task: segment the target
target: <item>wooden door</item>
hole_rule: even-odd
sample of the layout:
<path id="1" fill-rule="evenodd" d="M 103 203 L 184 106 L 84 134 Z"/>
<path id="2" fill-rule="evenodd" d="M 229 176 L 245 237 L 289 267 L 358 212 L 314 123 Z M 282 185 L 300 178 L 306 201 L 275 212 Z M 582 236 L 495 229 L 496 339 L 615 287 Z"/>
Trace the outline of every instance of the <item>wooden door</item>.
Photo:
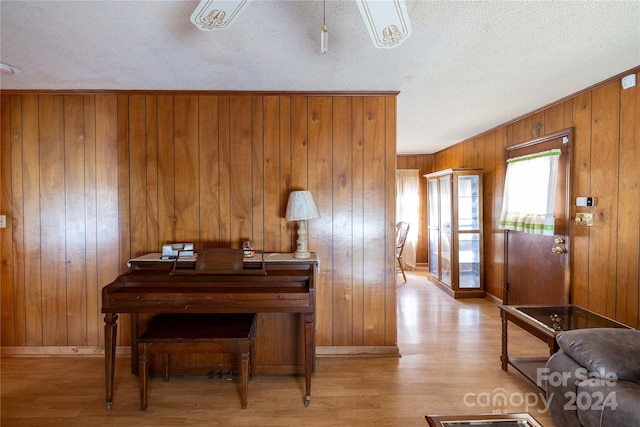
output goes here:
<path id="1" fill-rule="evenodd" d="M 570 254 L 569 225 L 570 201 L 569 197 L 570 179 L 570 143 L 571 137 L 570 130 L 566 130 L 507 148 L 507 159 L 552 149 L 562 149 L 562 154 L 559 159 L 555 209 L 555 236 L 534 235 L 516 231 L 505 231 L 505 267 L 504 304 L 521 305 L 535 304 L 554 305 L 569 304 L 569 287 L 570 281 L 569 258 Z"/>

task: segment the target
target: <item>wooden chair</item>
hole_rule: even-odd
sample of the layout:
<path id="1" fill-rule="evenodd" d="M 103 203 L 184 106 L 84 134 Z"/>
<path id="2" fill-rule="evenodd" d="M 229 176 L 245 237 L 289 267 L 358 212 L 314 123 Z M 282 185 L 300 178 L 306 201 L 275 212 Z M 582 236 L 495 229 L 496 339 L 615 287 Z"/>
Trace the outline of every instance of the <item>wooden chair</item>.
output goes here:
<path id="1" fill-rule="evenodd" d="M 396 257 L 398 264 L 399 269 L 403 277 L 405 284 L 406 282 L 406 277 L 404 269 L 404 261 L 402 257 L 404 246 L 406 241 L 410 226 L 408 222 L 401 221 L 396 224 Z"/>
<path id="2" fill-rule="evenodd" d="M 144 411 L 147 407 L 147 398 L 149 367 L 149 359 L 151 354 L 162 354 L 164 382 L 169 380 L 170 355 L 179 353 L 188 354 L 219 353 L 232 353 L 241 355 L 241 371 L 242 377 L 241 405 L 244 410 L 247 406 L 248 398 L 248 384 L 249 370 L 251 370 L 251 377 L 255 376 L 255 367 L 252 359 L 255 353 L 256 314 L 219 314 L 182 313 L 178 314 L 159 314 L 151 323 L 147 330 L 137 339 L 140 392 L 140 409 Z"/>

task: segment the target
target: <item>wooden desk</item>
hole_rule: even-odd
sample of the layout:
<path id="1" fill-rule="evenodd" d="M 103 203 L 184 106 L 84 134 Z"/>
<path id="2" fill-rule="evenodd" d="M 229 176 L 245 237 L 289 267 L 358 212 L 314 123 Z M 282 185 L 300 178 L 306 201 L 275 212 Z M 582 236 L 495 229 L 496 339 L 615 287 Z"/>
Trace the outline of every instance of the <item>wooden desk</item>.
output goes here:
<path id="1" fill-rule="evenodd" d="M 105 365 L 107 410 L 111 408 L 113 395 L 117 323 L 119 313 L 132 313 L 132 371 L 137 372 L 137 348 L 134 341 L 139 335 L 137 328 L 137 314 L 142 313 L 301 313 L 304 317 L 304 368 L 306 392 L 304 404 L 308 407 L 311 390 L 311 377 L 315 355 L 315 275 L 319 260 L 315 254 L 305 260 L 295 260 L 292 254 L 264 254 L 265 271 L 260 274 L 172 274 L 174 263 L 146 261 L 131 263 L 132 269 L 102 289 L 102 311 L 105 315 Z M 259 261 L 255 259 L 245 259 L 245 265 Z"/>

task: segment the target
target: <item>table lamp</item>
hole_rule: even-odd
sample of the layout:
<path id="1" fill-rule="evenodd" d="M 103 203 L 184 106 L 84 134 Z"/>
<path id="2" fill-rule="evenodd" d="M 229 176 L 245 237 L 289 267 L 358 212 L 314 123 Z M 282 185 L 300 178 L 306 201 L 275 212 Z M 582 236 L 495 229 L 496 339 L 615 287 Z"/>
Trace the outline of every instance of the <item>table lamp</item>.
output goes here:
<path id="1" fill-rule="evenodd" d="M 305 259 L 310 257 L 310 253 L 308 249 L 308 245 L 306 223 L 307 219 L 313 219 L 320 218 L 320 214 L 314 202 L 312 195 L 310 191 L 293 191 L 290 195 L 288 201 L 285 217 L 287 221 L 298 221 L 298 230 L 297 249 L 294 254 L 294 258 L 299 259 Z"/>

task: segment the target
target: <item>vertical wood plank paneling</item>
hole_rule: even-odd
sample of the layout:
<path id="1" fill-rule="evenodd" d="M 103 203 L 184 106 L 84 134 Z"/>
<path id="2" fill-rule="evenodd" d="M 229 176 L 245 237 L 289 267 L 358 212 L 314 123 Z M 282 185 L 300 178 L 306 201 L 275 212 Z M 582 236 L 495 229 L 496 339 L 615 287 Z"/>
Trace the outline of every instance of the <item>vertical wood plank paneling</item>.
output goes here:
<path id="1" fill-rule="evenodd" d="M 266 198 L 279 198 L 279 187 L 275 191 L 275 196 L 265 190 L 265 162 L 264 157 L 265 145 L 264 138 L 267 128 L 279 129 L 279 120 L 277 116 L 274 122 L 264 120 L 264 96 L 252 96 L 251 101 L 251 184 L 251 229 L 247 239 L 253 241 L 254 248 L 265 249 L 265 235 L 274 242 L 279 242 L 279 225 L 282 220 L 281 216 L 277 211 L 273 214 L 265 212 Z M 265 232 L 267 219 L 277 222 L 278 226 L 273 230 Z M 273 178 L 276 183 L 280 182 L 277 175 Z M 272 143 L 278 147 L 277 140 Z"/>
<path id="2" fill-rule="evenodd" d="M 40 95 L 39 128 L 40 154 L 41 224 L 41 258 L 42 274 L 40 282 L 42 286 L 42 299 L 43 345 L 67 344 L 67 323 L 66 319 L 67 305 L 66 297 L 65 244 L 66 225 L 65 220 L 65 201 L 64 123 L 64 104 L 62 96 Z"/>
<path id="3" fill-rule="evenodd" d="M 595 311 L 611 317 L 615 316 L 615 299 L 616 287 L 609 284 L 616 282 L 617 249 L 616 245 L 617 229 L 618 176 L 619 172 L 618 163 L 619 118 L 618 107 L 620 101 L 618 81 L 593 90 L 592 115 L 592 159 L 591 182 L 592 196 L 596 197 L 597 202 L 593 209 L 595 226 L 591 229 L 589 257 L 589 307 Z"/>
<path id="4" fill-rule="evenodd" d="M 263 175 L 258 177 L 261 181 L 255 181 L 261 185 L 256 190 L 264 191 L 264 245 L 257 247 L 275 251 L 279 249 L 283 238 L 282 234 L 283 230 L 282 226 L 284 211 L 282 204 L 283 200 L 282 193 L 281 168 L 287 166 L 280 163 L 286 158 L 281 158 L 280 133 L 281 127 L 279 98 L 275 96 L 264 96 L 263 104 L 264 141 L 261 162 L 263 166 L 260 170 Z M 257 158 L 254 163 L 258 163 Z"/>
<path id="5" fill-rule="evenodd" d="M 20 286 L 18 280 L 14 281 L 14 265 L 12 258 L 12 243 L 15 239 L 13 235 L 15 229 L 12 224 L 13 212 L 11 212 L 12 200 L 12 162 L 13 158 L 12 151 L 12 143 L 14 132 L 12 125 L 11 103 L 12 97 L 8 96 L 3 96 L 0 101 L 0 108 L 6 113 L 1 115 L 0 128 L 1 137 L 0 154 L 0 214 L 7 215 L 7 228 L 0 230 L 0 332 L 0 345 L 16 345 L 16 320 L 15 316 L 17 287 Z"/>
<path id="6" fill-rule="evenodd" d="M 231 233 L 229 242 L 231 247 L 240 248 L 243 240 L 250 240 L 252 216 L 252 172 L 251 168 L 252 158 L 251 127 L 251 97 L 245 96 L 231 96 L 230 101 L 230 153 L 231 205 Z"/>
<path id="7" fill-rule="evenodd" d="M 84 160 L 85 202 L 84 206 L 85 228 L 85 254 L 84 258 L 85 266 L 86 308 L 87 325 L 86 330 L 86 345 L 95 346 L 104 344 L 100 341 L 101 311 L 101 284 L 98 280 L 98 248 L 97 225 L 98 212 L 97 199 L 96 128 L 96 119 L 95 96 L 91 95 L 84 95 L 84 118 Z"/>
<path id="8" fill-rule="evenodd" d="M 492 261 L 491 256 L 495 251 L 495 243 L 494 233 L 498 232 L 497 223 L 499 219 L 499 213 L 496 213 L 496 207 L 494 201 L 496 198 L 494 183 L 496 182 L 496 132 L 492 132 L 484 136 L 484 141 L 482 145 L 484 157 L 483 190 L 483 217 L 484 221 L 483 226 L 484 238 L 483 243 L 484 279 L 485 289 L 495 289 L 496 277 L 496 264 Z M 494 223 L 496 226 L 494 232 Z"/>
<path id="9" fill-rule="evenodd" d="M 3 285 L 3 291 L 8 288 L 8 283 L 13 283 L 11 295 L 14 315 L 11 321 L 7 321 L 7 325 L 11 325 L 13 332 L 7 333 L 6 340 L 14 340 L 10 345 L 26 345 L 27 339 L 26 299 L 27 293 L 25 278 L 27 274 L 25 270 L 29 263 L 25 257 L 27 233 L 25 221 L 25 211 L 24 150 L 25 143 L 23 131 L 24 118 L 23 113 L 23 97 L 13 96 L 1 98 L 10 100 L 10 105 L 3 104 L 3 111 L 11 111 L 7 121 L 3 114 L 3 132 L 10 131 L 9 139 L 3 142 L 3 148 L 8 145 L 10 152 L 10 156 L 5 158 L 6 151 L 3 151 L 3 172 L 11 175 L 8 180 L 3 179 L 4 187 L 10 192 L 5 196 L 3 192 L 2 200 L 7 200 L 9 204 L 2 210 L 10 215 L 7 218 L 6 242 L 2 248 L 3 261 L 5 257 L 4 249 L 9 250 L 6 254 L 10 263 L 6 267 L 6 275 L 2 275 Z M 3 324 L 12 311 L 5 313 L 4 309 L 9 307 L 3 306 Z M 10 161 L 9 167 L 5 169 L 6 161 Z M 2 333 L 3 343 L 5 339 L 3 328 Z M 3 264 L 2 268 L 4 273 L 5 265 Z M 3 282 L 8 277 L 7 283 Z M 8 136 L 4 132 L 3 137 Z M 9 125 L 5 127 L 8 121 Z"/>
<path id="10" fill-rule="evenodd" d="M 308 138 L 308 125 L 309 121 L 308 106 L 308 97 L 294 96 L 291 99 L 291 121 L 290 125 L 291 131 L 291 154 L 289 167 L 291 171 L 291 177 L 290 188 L 287 188 L 286 198 L 291 191 L 308 189 L 308 171 L 309 167 Z M 294 222 L 287 222 L 290 232 L 291 243 L 290 244 L 291 250 L 295 252 L 297 235 L 297 224 Z M 317 247 L 310 250 L 317 252 Z"/>
<path id="11" fill-rule="evenodd" d="M 352 166 L 353 193 L 352 198 L 352 265 L 351 270 L 352 278 L 352 296 L 353 300 L 352 309 L 352 345 L 357 346 L 364 345 L 364 309 L 365 269 L 365 255 L 367 250 L 365 208 L 365 179 L 364 132 L 364 97 L 355 97 L 352 101 Z"/>
<path id="12" fill-rule="evenodd" d="M 200 241 L 193 242 L 198 235 L 199 219 L 199 212 L 198 208 L 200 184 L 199 180 L 198 143 L 198 96 L 174 96 L 174 114 L 175 168 L 175 239 L 180 242 L 192 242 L 200 247 Z"/>
<path id="13" fill-rule="evenodd" d="M 10 267 L 7 265 L 7 272 L 12 272 L 9 283 L 13 280 L 13 296 L 14 314 L 13 319 L 9 324 L 14 324 L 14 344 L 24 346 L 27 341 L 26 296 L 26 268 L 29 264 L 26 258 L 26 240 L 28 235 L 25 222 L 26 218 L 25 209 L 24 153 L 25 141 L 23 131 L 24 118 L 23 113 L 23 97 L 11 96 L 9 108 L 2 111 L 10 111 L 10 127 L 3 127 L 4 132 L 10 129 L 10 140 L 3 141 L 3 147 L 10 144 L 10 167 L 4 171 L 11 174 L 10 180 L 4 184 L 10 183 L 9 204 L 6 211 L 10 215 L 7 219 L 9 251 Z M 6 339 L 10 339 L 12 335 L 8 334 Z"/>
<path id="14" fill-rule="evenodd" d="M 308 238 L 310 250 L 317 252 L 322 262 L 322 267 L 318 275 L 318 282 L 327 284 L 316 288 L 317 307 L 324 307 L 316 313 L 317 327 L 317 345 L 330 345 L 333 341 L 333 301 L 334 285 L 333 276 L 334 272 L 332 246 L 332 230 L 333 210 L 332 187 L 332 154 L 333 144 L 328 142 L 332 140 L 332 117 L 333 102 L 332 97 L 309 97 L 308 104 L 308 188 L 312 193 L 320 214 L 321 218 L 307 221 L 309 234 Z"/>
<path id="15" fill-rule="evenodd" d="M 506 156 L 506 149 L 508 137 L 508 133 L 506 127 L 496 131 L 496 147 L 495 152 L 496 158 L 495 163 L 494 202 L 493 208 L 496 216 L 493 220 L 491 230 L 484 230 L 484 236 L 489 231 L 492 236 L 493 242 L 493 252 L 488 254 L 484 254 L 485 260 L 489 259 L 489 261 L 493 266 L 494 277 L 492 281 L 488 283 L 487 288 L 492 294 L 502 299 L 505 279 L 504 270 L 505 269 L 504 258 L 505 232 L 498 229 L 498 224 L 501 213 L 504 188 L 504 183 Z"/>
<path id="16" fill-rule="evenodd" d="M 161 244 L 176 242 L 177 240 L 175 232 L 176 210 L 176 169 L 174 131 L 174 109 L 173 96 L 166 95 L 162 95 L 157 97 L 158 133 L 158 218 L 159 238 Z"/>
<path id="17" fill-rule="evenodd" d="M 22 105 L 22 130 L 23 152 L 22 164 L 23 178 L 24 212 L 25 305 L 26 345 L 31 346 L 43 345 L 42 316 L 41 258 L 40 173 L 39 119 L 38 115 L 39 105 L 39 95 L 24 95 Z"/>
<path id="18" fill-rule="evenodd" d="M 640 145 L 638 141 L 640 137 L 640 97 L 638 93 L 638 86 L 621 91 L 620 142 L 620 152 L 618 214 L 618 237 L 617 246 L 618 261 L 617 270 L 616 319 L 631 325 L 639 325 L 639 301 L 640 275 L 638 265 L 640 258 Z"/>
<path id="19" fill-rule="evenodd" d="M 118 113 L 116 125 L 117 129 L 118 146 L 117 147 L 119 166 L 118 170 L 119 174 L 119 209 L 120 245 L 120 269 L 124 270 L 127 260 L 132 257 L 131 248 L 131 196 L 130 179 L 131 177 L 129 129 L 129 96 L 125 95 L 117 95 Z"/>
<path id="20" fill-rule="evenodd" d="M 525 125 L 524 120 L 519 120 L 510 125 L 511 129 L 510 139 L 508 141 L 508 146 L 513 146 L 523 142 L 527 139 L 525 135 Z"/>
<path id="21" fill-rule="evenodd" d="M 383 321 L 385 326 L 383 344 L 391 346 L 397 344 L 396 285 L 395 238 L 395 186 L 383 184 L 382 188 L 385 195 L 385 216 L 386 252 L 383 258 L 386 270 L 384 302 L 384 317 Z M 385 183 L 394 183 L 396 176 L 396 138 L 397 130 L 396 125 L 397 97 L 387 95 L 384 99 L 384 108 L 383 112 L 384 122 L 384 131 L 381 145 L 383 146 L 385 159 Z"/>
<path id="22" fill-rule="evenodd" d="M 223 247 L 229 247 L 231 240 L 231 217 L 232 213 L 231 178 L 231 174 L 230 165 L 231 161 L 230 110 L 230 97 L 226 96 L 221 96 L 219 100 L 219 158 L 220 162 L 219 171 L 219 187 L 220 219 L 220 245 Z"/>
<path id="23" fill-rule="evenodd" d="M 591 174 L 591 139 L 592 135 L 591 126 L 591 92 L 576 97 L 573 107 L 573 120 L 575 132 L 573 134 L 571 193 L 573 197 L 592 195 L 590 178 Z M 575 225 L 572 221 L 571 230 L 571 292 L 570 299 L 572 303 L 586 307 L 589 307 L 589 262 L 590 228 Z M 573 202 L 571 208 L 573 219 L 578 209 Z M 580 208 L 579 212 L 586 212 L 590 209 Z"/>
<path id="24" fill-rule="evenodd" d="M 352 345 L 353 341 L 353 309 L 352 265 L 353 261 L 352 247 L 353 225 L 352 211 L 353 177 L 352 167 L 353 163 L 351 138 L 352 132 L 352 110 L 350 97 L 333 97 L 333 127 L 332 143 L 333 147 L 332 176 L 333 185 L 332 192 L 333 199 L 332 228 L 331 233 L 333 237 L 332 245 L 333 265 L 334 269 L 333 282 L 334 287 L 333 298 L 333 345 Z"/>
<path id="25" fill-rule="evenodd" d="M 148 163 L 147 154 L 146 121 L 146 100 L 144 95 L 133 95 L 129 97 L 128 114 L 127 118 L 129 162 L 128 166 L 129 172 L 129 186 L 130 226 L 130 237 L 131 257 L 139 256 L 146 253 L 149 246 L 148 239 L 147 182 L 147 167 Z"/>
<path id="26" fill-rule="evenodd" d="M 384 341 L 385 321 L 385 282 L 379 279 L 387 276 L 387 264 L 379 262 L 387 256 L 387 224 L 385 220 L 386 204 L 385 196 L 387 192 L 380 193 L 380 189 L 384 188 L 384 183 L 386 175 L 385 148 L 382 142 L 385 131 L 385 125 L 384 114 L 385 110 L 384 99 L 380 98 L 364 97 L 364 120 L 363 125 L 364 159 L 365 168 L 364 175 L 364 215 L 366 246 L 364 268 L 364 345 L 373 345 Z"/>
<path id="27" fill-rule="evenodd" d="M 125 94 L 117 95 L 117 120 L 115 125 L 117 132 L 118 174 L 119 185 L 118 192 L 118 211 L 119 209 L 118 222 L 120 231 L 119 246 L 119 273 L 126 270 L 127 261 L 134 256 L 131 251 L 131 196 L 130 179 L 131 167 L 130 163 L 129 118 L 129 96 Z M 130 315 L 120 316 L 119 327 L 121 333 L 119 333 L 120 343 L 126 343 L 130 341 L 131 319 Z"/>
<path id="28" fill-rule="evenodd" d="M 162 243 L 184 240 L 236 247 L 246 238 L 268 242 L 270 250 L 293 251 L 296 226 L 283 220 L 284 208 L 291 189 L 311 189 L 323 217 L 309 222 L 310 245 L 320 256 L 323 265 L 318 280 L 318 345 L 394 345 L 396 341 L 393 241 L 395 174 L 395 96 L 231 96 L 121 93 L 74 95 L 19 95 L 2 97 L 2 207 L 9 205 L 14 218 L 9 227 L 14 237 L 8 240 L 3 230 L 0 259 L 8 259 L 13 269 L 3 269 L 3 345 L 103 345 L 104 323 L 100 310 L 101 288 L 126 269 L 126 261 L 133 256 L 158 249 Z M 286 362 L 294 364 L 301 353 L 289 335 L 300 333 L 300 323 L 287 316 L 274 316 L 261 322 L 282 326 L 283 336 L 276 338 L 287 350 Z M 120 315 L 119 345 L 130 340 L 130 316 Z M 282 362 L 282 355 L 268 354 L 260 362 Z"/>
<path id="29" fill-rule="evenodd" d="M 87 291 L 85 286 L 86 278 L 86 244 L 87 240 L 85 218 L 85 157 L 84 98 L 80 95 L 64 96 L 64 168 L 66 251 L 66 293 L 67 299 L 68 345 L 87 345 Z"/>
<path id="30" fill-rule="evenodd" d="M 200 237 L 201 247 L 218 247 L 220 240 L 220 215 L 218 194 L 219 186 L 219 176 L 218 127 L 218 96 L 201 96 L 199 100 L 199 148 L 200 192 Z"/>
<path id="31" fill-rule="evenodd" d="M 119 274 L 120 270 L 119 248 L 120 244 L 118 231 L 119 223 L 119 165 L 117 125 L 118 119 L 118 98 L 113 95 L 96 95 L 95 102 L 95 126 L 96 158 L 100 160 L 96 162 L 96 204 L 98 208 L 96 213 L 97 247 L 97 257 L 98 261 L 97 276 L 99 286 L 109 283 Z M 102 323 L 99 329 L 101 344 L 104 339 L 104 324 Z M 126 342 L 121 339 L 121 343 Z"/>
<path id="32" fill-rule="evenodd" d="M 543 112 L 544 117 L 542 122 L 544 126 L 542 130 L 545 135 L 548 135 L 562 130 L 566 128 L 564 124 L 565 115 L 564 110 L 565 103 L 560 103 L 550 107 Z"/>
<path id="33" fill-rule="evenodd" d="M 157 96 L 146 95 L 145 98 L 145 135 L 146 157 L 146 192 L 143 196 L 146 201 L 146 244 L 145 253 L 158 251 L 162 244 L 159 237 L 158 208 L 158 144 L 157 103 Z"/>
<path id="34" fill-rule="evenodd" d="M 279 161 L 280 174 L 279 179 L 280 208 L 279 213 L 282 218 L 285 216 L 289 193 L 292 186 L 293 165 L 291 161 L 292 157 L 292 114 L 291 97 L 287 96 L 279 96 L 279 139 L 278 143 L 280 148 Z M 280 224 L 278 250 L 282 252 L 294 252 L 292 233 L 293 227 L 286 220 L 281 219 Z"/>

